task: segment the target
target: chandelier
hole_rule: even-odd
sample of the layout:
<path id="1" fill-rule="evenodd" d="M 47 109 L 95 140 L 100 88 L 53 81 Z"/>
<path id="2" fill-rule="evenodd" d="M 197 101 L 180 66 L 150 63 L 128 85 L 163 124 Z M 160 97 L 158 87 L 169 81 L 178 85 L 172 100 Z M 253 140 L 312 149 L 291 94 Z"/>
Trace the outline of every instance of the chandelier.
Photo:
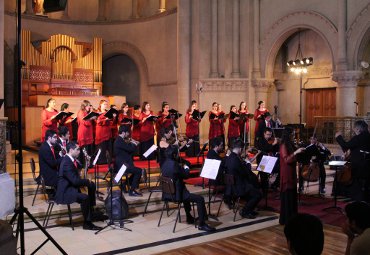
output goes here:
<path id="1" fill-rule="evenodd" d="M 295 60 L 291 60 L 287 62 L 287 66 L 288 66 L 290 71 L 295 73 L 298 74 L 306 74 L 307 72 L 307 67 L 313 64 L 313 58 L 311 57 L 303 57 L 303 54 L 301 49 L 300 38 L 300 31 L 298 35 L 299 37 L 298 48 L 296 53 Z"/>

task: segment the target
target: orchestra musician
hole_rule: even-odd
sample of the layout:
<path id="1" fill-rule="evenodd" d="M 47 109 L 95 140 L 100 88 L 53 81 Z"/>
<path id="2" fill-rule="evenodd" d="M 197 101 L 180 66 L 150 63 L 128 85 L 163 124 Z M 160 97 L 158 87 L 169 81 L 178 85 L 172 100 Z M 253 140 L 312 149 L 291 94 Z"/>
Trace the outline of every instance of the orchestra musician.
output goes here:
<path id="1" fill-rule="evenodd" d="M 58 112 L 55 108 L 56 103 L 55 99 L 51 98 L 50 97 L 47 101 L 45 109 L 44 109 L 41 114 L 42 126 L 41 143 L 45 141 L 45 135 L 46 131 L 50 129 L 56 131 L 54 132 L 58 132 L 57 126 L 57 122 L 58 122 L 55 118 L 55 117 L 58 113 Z"/>
<path id="2" fill-rule="evenodd" d="M 104 100 L 100 100 L 98 111 L 100 114 L 97 119 L 96 122 L 95 144 L 98 147 L 96 148 L 101 150 L 101 152 L 100 156 L 98 160 L 98 164 L 103 164 L 107 163 L 106 154 L 107 149 L 111 155 L 110 145 L 110 141 L 112 133 L 111 132 L 111 127 L 113 120 L 112 120 L 105 116 L 105 114 L 108 110 L 109 108 L 108 101 Z M 117 115 L 113 114 L 113 118 L 117 117 L 115 116 Z"/>
<path id="3" fill-rule="evenodd" d="M 39 152 L 39 162 L 40 174 L 44 179 L 46 186 L 50 186 L 55 188 L 57 186 L 58 178 L 58 171 L 59 167 L 62 157 L 56 152 L 55 147 L 56 146 L 58 137 L 56 132 L 53 130 L 47 130 L 45 133 L 45 141 L 41 145 Z"/>
<path id="4" fill-rule="evenodd" d="M 297 198 L 297 175 L 296 173 L 297 159 L 296 155 L 304 152 L 305 148 L 300 148 L 296 149 L 294 143 L 294 131 L 290 128 L 285 128 L 283 132 L 282 138 L 280 146 L 280 198 L 281 202 L 279 223 L 284 226 L 292 216 L 296 215 L 298 211 Z"/>
<path id="5" fill-rule="evenodd" d="M 176 201 L 183 201 L 184 207 L 186 214 L 186 222 L 189 224 L 194 224 L 195 219 L 191 214 L 191 202 L 195 202 L 197 206 L 198 215 L 199 219 L 198 229 L 204 231 L 210 232 L 215 230 L 215 228 L 210 226 L 205 222 L 207 217 L 205 203 L 203 196 L 195 194 L 189 192 L 183 180 L 189 177 L 189 167 L 185 165 L 184 167 L 179 164 L 177 159 L 178 155 L 178 149 L 176 145 L 171 145 L 166 148 L 165 153 L 165 160 L 161 168 L 162 170 L 162 174 L 164 177 L 168 177 L 172 179 L 175 185 L 175 195 Z M 171 197 L 167 197 L 163 195 L 162 199 L 174 199 Z"/>
<path id="6" fill-rule="evenodd" d="M 210 123 L 209 132 L 209 141 L 217 137 L 221 137 L 222 139 L 223 129 L 223 118 L 219 118 L 222 117 L 220 112 L 218 112 L 218 103 L 216 102 L 215 101 L 212 105 L 212 109 L 209 113 L 209 119 Z"/>
<path id="7" fill-rule="evenodd" d="M 70 116 L 64 116 L 63 118 L 59 120 L 59 126 L 66 126 L 68 128 L 70 137 L 68 138 L 71 140 L 73 140 L 73 131 L 72 124 L 73 118 Z M 69 113 L 69 104 L 67 103 L 63 103 L 61 106 L 61 112 L 64 112 Z"/>
<path id="8" fill-rule="evenodd" d="M 140 116 L 141 121 L 140 138 L 140 153 L 141 155 L 147 151 L 153 144 L 154 146 L 154 140 L 155 130 L 153 121 L 149 120 L 146 120 L 150 117 L 153 116 L 153 111 L 151 111 L 151 107 L 149 103 L 147 102 L 143 102 L 141 115 Z M 155 158 L 155 153 L 153 153 L 147 158 L 151 160 Z M 143 156 L 140 158 L 145 159 Z"/>
<path id="9" fill-rule="evenodd" d="M 230 110 L 229 118 L 228 133 L 227 138 L 228 136 L 228 147 L 232 148 L 232 144 L 239 136 L 240 138 L 240 115 L 237 114 L 237 109 L 235 105 L 231 105 Z M 231 112 L 235 113 L 235 115 L 232 115 Z M 244 128 L 244 123 L 243 125 L 243 130 Z M 232 117 L 235 116 L 234 118 Z"/>
<path id="10" fill-rule="evenodd" d="M 87 120 L 84 120 L 84 116 L 85 117 L 93 110 L 91 104 L 88 100 L 84 100 L 81 105 L 81 107 L 77 115 L 78 129 L 78 134 L 77 139 L 78 143 L 81 148 L 85 148 L 88 154 L 91 155 L 93 151 L 93 145 L 94 141 L 93 134 L 93 125 L 94 119 L 95 121 L 97 117 L 93 117 Z"/>
<path id="11" fill-rule="evenodd" d="M 239 130 L 241 139 L 244 141 L 244 133 L 246 137 L 245 140 L 247 143 L 248 141 L 249 125 L 249 119 L 247 115 L 249 114 L 246 102 L 242 101 L 239 106 L 239 108 L 238 112 L 241 118 L 240 117 L 239 124 Z"/>
<path id="12" fill-rule="evenodd" d="M 264 113 L 269 112 L 267 108 L 265 106 L 265 102 L 263 101 L 259 101 L 258 103 L 258 107 L 255 111 L 254 116 L 254 120 L 256 121 L 255 126 L 255 143 L 256 145 L 256 140 L 258 136 L 258 133 L 257 133 L 259 129 L 258 127 L 260 123 L 259 121 L 262 119 L 263 119 L 263 114 L 266 114 Z"/>
<path id="13" fill-rule="evenodd" d="M 274 124 L 272 120 L 271 115 L 269 112 L 265 112 L 259 119 L 258 121 L 258 125 L 257 126 L 258 130 L 255 131 L 256 137 L 257 139 L 254 139 L 257 141 L 256 144 L 258 143 L 258 139 L 262 139 L 263 139 L 264 135 L 264 130 L 267 128 L 273 128 L 274 126 Z"/>
<path id="14" fill-rule="evenodd" d="M 222 184 L 223 174 L 224 176 L 225 170 L 225 161 L 220 155 L 221 152 L 224 151 L 224 146 L 223 142 L 221 138 L 216 138 L 214 139 L 213 139 L 211 145 L 210 143 L 211 148 L 208 152 L 207 155 L 207 159 L 221 160 L 221 163 L 216 180 L 209 180 L 210 184 L 214 183 L 215 185 Z"/>
<path id="15" fill-rule="evenodd" d="M 93 216 L 92 214 L 93 208 L 96 204 L 95 195 L 95 184 L 87 179 L 81 179 L 79 175 L 78 170 L 81 166 L 77 160 L 80 154 L 80 149 L 79 145 L 74 142 L 67 143 L 67 153 L 60 164 L 59 175 L 57 190 L 55 198 L 56 203 L 61 204 L 70 204 L 76 202 L 80 204 L 84 220 L 83 227 L 84 230 L 99 230 L 102 228 L 93 224 L 92 221 Z M 80 193 L 80 187 L 84 187 L 84 186 L 88 188 L 88 194 Z"/>
<path id="16" fill-rule="evenodd" d="M 115 170 L 117 173 L 124 163 L 127 168 L 125 173 L 131 174 L 129 181 L 130 185 L 129 196 L 143 196 L 138 190 L 139 186 L 139 182 L 142 175 L 142 169 L 134 166 L 133 159 L 133 155 L 136 151 L 137 145 L 138 147 L 139 142 L 131 138 L 131 130 L 129 126 L 125 125 L 121 125 L 119 128 L 118 135 L 114 143 L 114 149 L 113 149 L 115 157 Z"/>
<path id="17" fill-rule="evenodd" d="M 231 154 L 227 157 L 225 161 L 226 173 L 234 176 L 235 183 L 234 187 L 226 187 L 225 195 L 231 197 L 234 195 L 239 196 L 244 198 L 246 202 L 245 206 L 238 213 L 244 218 L 255 219 L 258 213 L 254 210 L 262 197 L 261 193 L 257 187 L 257 179 L 256 175 L 252 172 L 252 168 L 251 163 L 248 159 L 244 160 L 241 158 L 241 154 L 244 147 L 244 143 L 239 139 L 234 141 Z"/>
<path id="18" fill-rule="evenodd" d="M 349 141 L 345 141 L 341 132 L 336 132 L 335 136 L 338 143 L 344 151 L 350 150 L 349 162 L 351 162 L 352 174 L 352 183 L 349 188 L 351 198 L 357 201 L 362 201 L 366 200 L 369 201 L 370 175 L 370 161 L 368 157 L 370 150 L 370 135 L 367 123 L 363 120 L 357 120 L 354 124 L 353 130 L 355 134 Z"/>
<path id="19" fill-rule="evenodd" d="M 273 133 L 271 128 L 267 127 L 266 127 L 263 134 L 263 138 L 257 140 L 256 148 L 261 152 L 256 158 L 258 166 L 262 159 L 263 155 L 270 156 L 275 156 L 275 155 L 279 150 L 279 143 L 277 138 L 272 137 Z M 263 172 L 259 172 L 261 184 L 261 187 L 264 195 L 266 196 L 268 191 L 269 185 L 269 174 Z M 278 165 L 278 163 L 275 164 Z M 276 170 L 279 171 L 279 169 Z"/>
<path id="20" fill-rule="evenodd" d="M 199 142 L 199 124 L 201 121 L 201 116 L 197 116 L 197 119 L 193 118 L 193 114 L 194 110 L 195 110 L 199 111 L 197 103 L 198 102 L 194 100 L 193 99 L 189 108 L 186 113 L 185 119 L 186 125 L 186 137 L 194 141 L 186 151 L 186 155 L 189 157 L 194 157 L 198 155 L 200 151 Z"/>
<path id="21" fill-rule="evenodd" d="M 69 129 L 65 126 L 59 126 L 58 129 L 58 137 L 57 142 L 55 148 L 56 153 L 58 153 L 61 157 L 65 155 L 66 153 L 66 147 L 67 145 L 70 141 L 70 134 Z"/>

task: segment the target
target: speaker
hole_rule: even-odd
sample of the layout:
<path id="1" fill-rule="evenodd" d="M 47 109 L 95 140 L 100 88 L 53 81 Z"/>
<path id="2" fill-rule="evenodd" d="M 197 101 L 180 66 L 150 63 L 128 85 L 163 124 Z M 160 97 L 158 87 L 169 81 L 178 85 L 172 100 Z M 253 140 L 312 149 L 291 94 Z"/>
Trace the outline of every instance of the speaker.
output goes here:
<path id="1" fill-rule="evenodd" d="M 62 11 L 66 8 L 67 2 L 67 0 L 44 0 L 44 2 L 43 7 L 46 13 Z"/>

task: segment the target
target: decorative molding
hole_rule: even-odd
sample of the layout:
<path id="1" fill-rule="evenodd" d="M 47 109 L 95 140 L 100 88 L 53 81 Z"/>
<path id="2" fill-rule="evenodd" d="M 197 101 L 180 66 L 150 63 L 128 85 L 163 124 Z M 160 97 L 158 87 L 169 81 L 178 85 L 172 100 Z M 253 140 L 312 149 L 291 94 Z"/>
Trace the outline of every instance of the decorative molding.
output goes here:
<path id="1" fill-rule="evenodd" d="M 266 90 L 266 91 L 274 84 L 275 80 L 273 79 L 254 79 L 256 80 L 252 80 L 252 85 L 256 90 L 257 91 L 262 91 Z"/>
<path id="2" fill-rule="evenodd" d="M 166 82 L 156 83 L 148 84 L 148 87 L 157 87 L 170 86 L 177 85 L 178 81 L 170 81 Z"/>
<path id="3" fill-rule="evenodd" d="M 338 87 L 346 87 L 348 88 L 355 87 L 357 86 L 359 81 L 362 77 L 363 73 L 360 71 L 339 71 L 333 73 L 333 81 L 337 82 L 338 83 Z"/>
<path id="4" fill-rule="evenodd" d="M 221 91 L 229 92 L 242 91 L 248 91 L 248 79 L 206 79 L 202 80 L 199 81 L 202 85 L 202 91 Z"/>
<path id="5" fill-rule="evenodd" d="M 274 83 L 275 86 L 277 91 L 282 91 L 286 89 L 286 87 L 284 83 L 280 80 L 275 80 Z"/>
<path id="6" fill-rule="evenodd" d="M 369 13 L 368 15 L 367 11 L 368 13 L 370 9 L 370 2 L 366 7 L 361 10 L 361 11 L 356 17 L 352 23 L 347 31 L 347 36 L 346 34 L 347 40 L 351 37 L 351 35 L 354 29 L 358 27 L 358 23 L 360 23 L 360 19 L 364 18 L 362 17 L 368 18 Z"/>
<path id="7" fill-rule="evenodd" d="M 115 25 L 124 24 L 137 23 L 148 22 L 154 20 L 177 13 L 177 7 L 160 13 L 157 13 L 151 16 L 127 20 L 113 21 L 109 20 L 99 21 L 88 21 L 68 20 L 64 20 L 52 19 L 43 17 L 35 16 L 37 15 L 22 14 L 22 19 L 39 21 L 42 22 L 57 23 L 61 24 L 80 25 Z M 5 14 L 11 16 L 16 16 L 15 12 L 5 11 Z"/>

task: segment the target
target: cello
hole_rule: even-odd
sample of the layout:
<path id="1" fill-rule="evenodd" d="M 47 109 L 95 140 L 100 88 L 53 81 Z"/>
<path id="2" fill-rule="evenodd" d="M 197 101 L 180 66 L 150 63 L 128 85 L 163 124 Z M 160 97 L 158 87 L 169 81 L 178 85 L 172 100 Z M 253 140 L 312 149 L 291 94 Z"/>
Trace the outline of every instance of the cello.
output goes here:
<path id="1" fill-rule="evenodd" d="M 302 171 L 302 178 L 306 181 L 311 182 L 315 182 L 319 180 L 320 172 L 320 167 L 317 161 L 311 159 L 309 165 L 304 165 Z M 316 122 L 315 129 L 314 128 L 313 138 L 316 134 L 316 131 L 318 122 Z M 315 143 L 314 145 L 310 145 L 305 148 L 307 148 L 310 146 L 317 146 Z"/>

